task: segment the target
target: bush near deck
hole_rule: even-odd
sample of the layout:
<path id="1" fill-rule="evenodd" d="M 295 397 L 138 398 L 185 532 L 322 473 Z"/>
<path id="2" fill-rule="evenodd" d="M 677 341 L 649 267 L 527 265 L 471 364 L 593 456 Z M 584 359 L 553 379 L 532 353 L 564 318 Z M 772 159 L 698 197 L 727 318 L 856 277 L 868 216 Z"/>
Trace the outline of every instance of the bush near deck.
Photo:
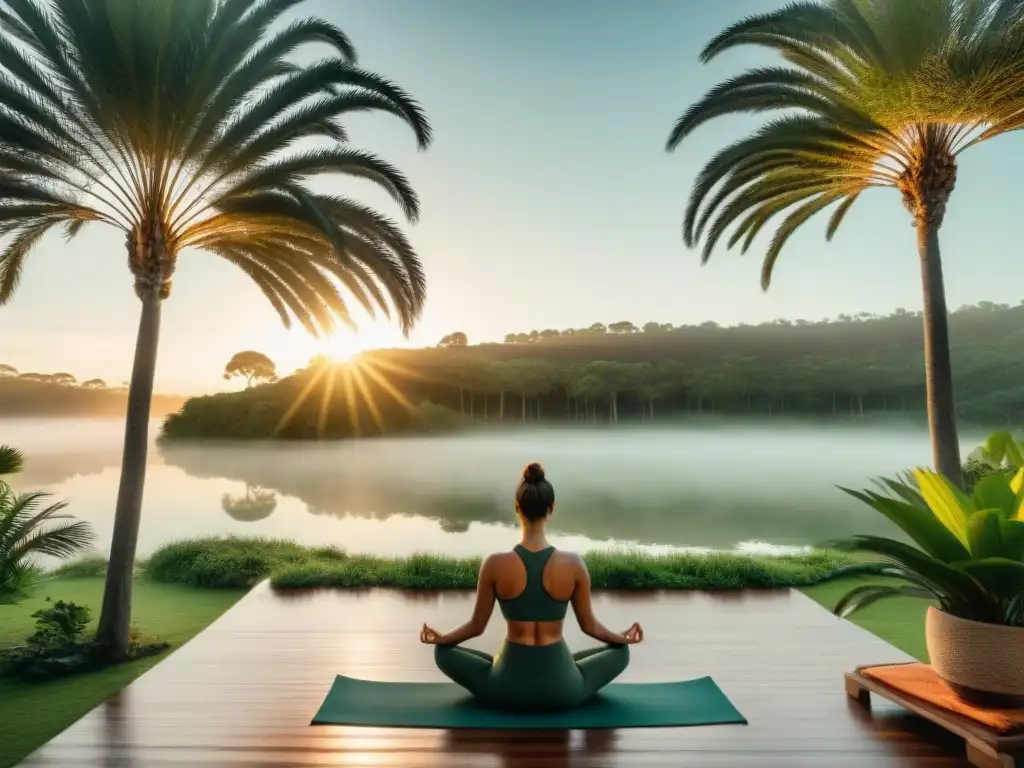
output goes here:
<path id="1" fill-rule="evenodd" d="M 457 558 L 426 554 L 397 558 L 351 555 L 332 547 L 305 547 L 290 541 L 237 537 L 217 537 L 186 540 L 161 546 L 145 563 L 147 575 L 158 581 L 208 587 L 249 587 L 268 577 L 276 588 L 353 587 L 385 587 L 419 589 L 470 589 L 475 586 L 481 558 Z M 818 550 L 795 556 L 750 556 L 735 554 L 680 554 L 652 555 L 634 552 L 592 552 L 585 555 L 595 589 L 721 589 L 768 588 L 811 585 L 834 577 L 854 561 L 846 555 L 829 551 Z"/>

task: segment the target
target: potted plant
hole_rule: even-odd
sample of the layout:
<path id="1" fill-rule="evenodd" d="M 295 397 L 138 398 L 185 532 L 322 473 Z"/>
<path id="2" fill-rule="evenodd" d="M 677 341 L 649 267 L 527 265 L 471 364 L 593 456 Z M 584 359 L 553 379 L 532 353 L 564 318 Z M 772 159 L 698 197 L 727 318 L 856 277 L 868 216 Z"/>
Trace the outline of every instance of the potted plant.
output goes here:
<path id="1" fill-rule="evenodd" d="M 871 554 L 881 561 L 858 566 L 853 570 L 895 578 L 892 584 L 871 584 L 855 587 L 840 600 L 834 612 L 842 618 L 876 601 L 893 596 L 910 596 L 935 600 L 926 617 L 926 641 L 931 664 L 939 676 L 964 700 L 987 706 L 1024 707 L 1024 470 L 1003 465 L 1002 456 L 988 474 L 975 481 L 968 495 L 939 474 L 919 469 L 898 480 L 882 479 L 879 484 L 883 492 L 842 490 L 872 507 L 895 523 L 917 546 L 882 537 L 858 536 L 831 543 L 840 549 Z"/>
<path id="2" fill-rule="evenodd" d="M 1024 464 L 1024 448 L 1006 431 L 999 431 L 992 434 L 983 445 L 971 452 L 963 466 L 963 473 L 966 489 L 970 491 L 975 483 L 987 476 L 998 472 L 1019 470 Z"/>

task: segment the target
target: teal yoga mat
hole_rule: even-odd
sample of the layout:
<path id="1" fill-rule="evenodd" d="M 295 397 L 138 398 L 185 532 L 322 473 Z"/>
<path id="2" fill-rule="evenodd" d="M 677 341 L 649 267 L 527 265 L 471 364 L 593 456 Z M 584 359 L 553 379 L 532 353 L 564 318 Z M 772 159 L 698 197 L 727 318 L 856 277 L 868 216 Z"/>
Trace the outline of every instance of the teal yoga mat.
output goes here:
<path id="1" fill-rule="evenodd" d="M 747 724 L 746 720 L 710 677 L 667 683 L 612 683 L 584 705 L 570 711 L 546 714 L 507 713 L 486 708 L 455 683 L 414 683 L 380 682 L 338 676 L 311 724 L 348 725 L 413 728 L 458 729 L 596 729 L 691 726 L 721 724 Z"/>

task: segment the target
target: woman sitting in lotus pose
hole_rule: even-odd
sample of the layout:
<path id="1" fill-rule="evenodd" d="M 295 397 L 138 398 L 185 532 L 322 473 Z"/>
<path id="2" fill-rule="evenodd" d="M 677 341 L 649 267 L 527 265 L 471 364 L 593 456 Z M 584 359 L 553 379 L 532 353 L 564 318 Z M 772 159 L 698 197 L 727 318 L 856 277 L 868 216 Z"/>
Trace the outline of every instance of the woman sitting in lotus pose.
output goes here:
<path id="1" fill-rule="evenodd" d="M 608 631 L 596 618 L 592 609 L 590 576 L 580 555 L 555 550 L 546 540 L 545 527 L 555 508 L 554 490 L 538 463 L 527 465 L 515 495 L 515 508 L 522 527 L 522 541 L 512 551 L 493 554 L 484 560 L 479 574 L 476 602 L 470 621 L 445 635 L 423 624 L 421 642 L 434 645 L 437 668 L 487 705 L 500 709 L 563 710 L 578 706 L 618 676 L 629 663 L 628 645 L 642 642 L 643 630 L 636 622 L 623 634 Z M 506 639 L 497 657 L 458 645 L 484 633 L 497 599 L 507 624 Z M 570 601 L 582 632 L 607 645 L 572 654 L 563 638 L 563 624 Z"/>

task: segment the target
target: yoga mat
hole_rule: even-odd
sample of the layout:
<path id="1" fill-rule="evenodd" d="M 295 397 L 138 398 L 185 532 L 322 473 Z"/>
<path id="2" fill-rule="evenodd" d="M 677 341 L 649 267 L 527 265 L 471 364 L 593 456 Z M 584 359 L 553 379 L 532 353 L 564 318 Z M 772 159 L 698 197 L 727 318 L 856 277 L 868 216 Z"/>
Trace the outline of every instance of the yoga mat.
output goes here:
<path id="1" fill-rule="evenodd" d="M 453 683 L 414 683 L 380 682 L 337 676 L 329 693 L 312 721 L 313 725 L 352 725 L 388 727 L 452 729 L 595 729 L 690 726 L 720 724 L 746 724 L 746 720 L 710 677 L 667 683 L 612 683 L 588 702 L 570 711 L 541 714 L 508 713 L 489 709 L 478 703 L 467 691 Z"/>

